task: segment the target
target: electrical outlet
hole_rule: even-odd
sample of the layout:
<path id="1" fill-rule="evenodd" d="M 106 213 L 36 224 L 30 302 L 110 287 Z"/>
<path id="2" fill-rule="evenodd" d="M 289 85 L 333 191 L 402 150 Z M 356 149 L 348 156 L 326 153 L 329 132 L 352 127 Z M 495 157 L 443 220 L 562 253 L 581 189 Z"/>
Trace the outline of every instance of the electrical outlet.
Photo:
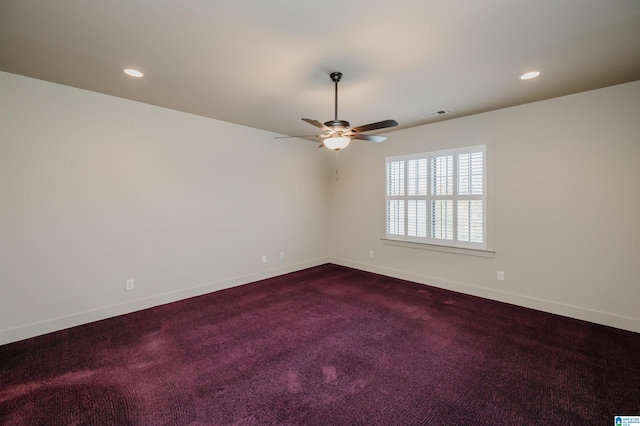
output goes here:
<path id="1" fill-rule="evenodd" d="M 285 259 L 285 255 L 284 252 L 281 252 L 280 255 L 280 260 L 281 260 Z"/>
<path id="2" fill-rule="evenodd" d="M 505 279 L 505 275 L 503 271 L 497 271 L 497 280 L 502 281 L 506 280 Z"/>
<path id="3" fill-rule="evenodd" d="M 127 279 L 125 283 L 125 290 L 129 291 L 134 289 L 134 279 Z"/>
<path id="4" fill-rule="evenodd" d="M 267 256 L 265 255 L 263 256 L 262 257 L 262 263 L 267 263 Z"/>
<path id="5" fill-rule="evenodd" d="M 372 258 L 374 257 L 374 252 L 375 251 L 371 250 L 369 252 L 369 257 Z"/>

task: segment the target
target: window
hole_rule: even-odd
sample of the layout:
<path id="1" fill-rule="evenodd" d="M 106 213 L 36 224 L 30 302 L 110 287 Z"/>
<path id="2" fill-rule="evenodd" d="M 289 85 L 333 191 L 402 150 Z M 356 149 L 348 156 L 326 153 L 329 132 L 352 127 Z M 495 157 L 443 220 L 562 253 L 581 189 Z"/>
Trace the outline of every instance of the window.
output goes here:
<path id="1" fill-rule="evenodd" d="M 469 147 L 396 157 L 386 158 L 386 235 L 387 239 L 483 250 L 487 248 L 487 200 L 486 145 Z"/>

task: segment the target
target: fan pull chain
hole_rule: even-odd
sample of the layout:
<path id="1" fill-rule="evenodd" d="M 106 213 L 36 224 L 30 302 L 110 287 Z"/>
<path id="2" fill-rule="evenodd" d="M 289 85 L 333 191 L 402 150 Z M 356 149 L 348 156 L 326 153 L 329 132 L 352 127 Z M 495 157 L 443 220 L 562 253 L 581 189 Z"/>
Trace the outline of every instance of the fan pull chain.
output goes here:
<path id="1" fill-rule="evenodd" d="M 339 181 L 339 165 L 338 158 L 339 150 L 335 150 L 336 154 L 336 181 Z"/>

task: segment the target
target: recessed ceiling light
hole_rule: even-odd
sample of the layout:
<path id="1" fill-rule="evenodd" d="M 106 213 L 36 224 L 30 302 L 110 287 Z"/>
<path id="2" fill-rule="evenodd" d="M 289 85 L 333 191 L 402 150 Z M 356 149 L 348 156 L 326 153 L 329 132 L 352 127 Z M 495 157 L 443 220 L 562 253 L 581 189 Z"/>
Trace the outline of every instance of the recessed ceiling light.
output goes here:
<path id="1" fill-rule="evenodd" d="M 536 71 L 530 71 L 532 72 L 528 72 L 520 76 L 520 79 L 525 80 L 526 80 L 538 77 L 540 74 L 540 72 Z"/>
<path id="2" fill-rule="evenodd" d="M 137 70 L 133 69 L 124 69 L 124 72 L 128 75 L 134 77 L 143 77 L 144 74 L 141 72 Z"/>

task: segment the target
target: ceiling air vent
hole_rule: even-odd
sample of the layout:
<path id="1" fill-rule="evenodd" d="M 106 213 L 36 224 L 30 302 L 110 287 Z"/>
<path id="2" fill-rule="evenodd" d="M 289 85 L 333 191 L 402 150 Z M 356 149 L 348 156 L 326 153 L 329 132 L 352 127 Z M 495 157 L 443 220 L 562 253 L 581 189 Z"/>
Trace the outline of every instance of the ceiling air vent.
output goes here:
<path id="1" fill-rule="evenodd" d="M 418 117 L 422 119 L 426 119 L 441 116 L 449 113 L 449 111 L 447 110 L 442 109 L 440 110 L 439 110 L 422 114 L 421 113 Z"/>

